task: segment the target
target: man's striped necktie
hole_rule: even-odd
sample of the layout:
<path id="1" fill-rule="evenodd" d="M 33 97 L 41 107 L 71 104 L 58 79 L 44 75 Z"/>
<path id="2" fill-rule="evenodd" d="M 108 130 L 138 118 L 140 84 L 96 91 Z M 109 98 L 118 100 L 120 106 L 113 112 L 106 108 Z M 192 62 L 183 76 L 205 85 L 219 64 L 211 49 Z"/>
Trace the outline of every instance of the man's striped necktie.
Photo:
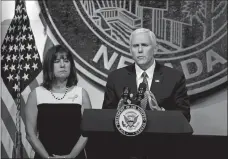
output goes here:
<path id="1" fill-rule="evenodd" d="M 144 110 L 148 108 L 149 109 L 153 110 L 155 109 L 153 108 L 158 106 L 158 104 L 154 95 L 150 90 L 149 87 L 147 79 L 148 76 L 146 72 L 143 72 L 142 76 L 143 78 L 143 83 L 147 84 L 146 85 L 146 92 L 144 93 L 144 97 L 141 101 L 141 106 Z M 150 104 L 149 105 L 149 101 L 150 99 Z M 150 98 L 149 97 L 150 94 Z"/>
<path id="2" fill-rule="evenodd" d="M 148 102 L 148 95 L 145 93 L 144 92 L 144 97 L 141 101 L 141 107 L 145 110 L 147 106 Z M 143 83 L 147 84 L 146 85 L 146 91 L 149 91 L 149 88 L 147 78 L 148 76 L 146 72 L 144 72 L 142 73 Z"/>

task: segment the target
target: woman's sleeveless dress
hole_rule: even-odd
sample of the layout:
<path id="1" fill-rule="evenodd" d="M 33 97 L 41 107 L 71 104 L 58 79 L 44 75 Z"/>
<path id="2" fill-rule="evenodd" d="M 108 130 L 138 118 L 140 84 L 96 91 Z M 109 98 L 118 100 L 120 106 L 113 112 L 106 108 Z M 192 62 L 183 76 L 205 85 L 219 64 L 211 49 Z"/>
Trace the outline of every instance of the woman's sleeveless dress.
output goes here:
<path id="1" fill-rule="evenodd" d="M 45 148 L 51 157 L 52 154 L 59 155 L 65 155 L 69 154 L 77 142 L 80 136 L 81 136 L 80 127 L 82 116 L 81 112 L 82 98 L 82 88 L 77 86 L 76 86 L 68 92 L 67 92 L 65 96 L 62 100 L 58 100 L 53 97 L 50 91 L 41 86 L 36 88 L 37 104 L 38 111 L 37 122 L 37 129 L 39 134 L 39 138 Z M 79 156 L 75 157 L 78 159 L 85 159 L 85 152 L 86 151 L 82 150 Z M 64 93 L 53 93 L 55 97 L 59 98 L 63 97 Z M 41 158 L 36 152 L 35 157 L 36 159 Z"/>

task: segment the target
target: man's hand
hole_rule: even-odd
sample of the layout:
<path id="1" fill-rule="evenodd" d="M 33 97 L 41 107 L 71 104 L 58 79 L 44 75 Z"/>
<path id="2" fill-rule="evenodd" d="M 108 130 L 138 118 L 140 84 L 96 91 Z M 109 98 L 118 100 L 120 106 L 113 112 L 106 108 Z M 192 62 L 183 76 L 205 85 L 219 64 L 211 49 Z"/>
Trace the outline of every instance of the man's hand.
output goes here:
<path id="1" fill-rule="evenodd" d="M 151 110 L 158 111 L 165 111 L 165 109 L 161 107 L 159 107 L 156 99 L 154 95 L 151 91 L 146 91 L 145 93 L 147 94 L 148 98 L 149 105 L 151 109 Z"/>

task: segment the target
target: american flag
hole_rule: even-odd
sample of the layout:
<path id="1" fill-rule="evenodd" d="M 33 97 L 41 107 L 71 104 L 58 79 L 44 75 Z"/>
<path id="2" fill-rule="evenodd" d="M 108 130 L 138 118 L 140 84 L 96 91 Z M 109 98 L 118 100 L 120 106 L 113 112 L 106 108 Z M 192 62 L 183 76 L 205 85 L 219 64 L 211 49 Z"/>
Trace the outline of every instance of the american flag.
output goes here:
<path id="1" fill-rule="evenodd" d="M 31 28 L 29 19 L 26 11 L 25 2 L 22 0 L 16 0 L 15 5 L 15 13 L 10 25 L 8 29 L 1 48 L 1 80 L 2 85 L 1 110 L 1 158 L 28 158 L 32 157 L 34 153 L 29 143 L 26 138 L 25 129 L 25 117 L 23 109 L 27 100 L 29 93 L 42 82 L 42 66 L 39 54 L 35 44 L 34 36 Z"/>

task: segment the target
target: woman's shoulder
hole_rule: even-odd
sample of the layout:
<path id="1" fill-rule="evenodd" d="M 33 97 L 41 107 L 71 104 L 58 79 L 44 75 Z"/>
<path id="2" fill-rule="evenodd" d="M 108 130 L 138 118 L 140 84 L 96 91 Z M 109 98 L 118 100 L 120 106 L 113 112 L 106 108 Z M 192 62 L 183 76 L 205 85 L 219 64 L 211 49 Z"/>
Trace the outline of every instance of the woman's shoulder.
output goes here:
<path id="1" fill-rule="evenodd" d="M 75 86 L 74 88 L 76 92 L 83 94 L 82 95 L 87 94 L 89 93 L 85 90 L 87 89 L 83 89 L 85 88 L 79 86 Z"/>
<path id="2" fill-rule="evenodd" d="M 32 92 L 28 93 L 33 96 L 37 94 L 35 93 L 38 93 L 46 89 L 42 86 L 39 86 L 34 89 L 30 91 Z"/>
<path id="3" fill-rule="evenodd" d="M 72 90 L 77 91 L 82 91 L 84 89 L 82 87 L 75 85 L 76 86 L 71 86 L 73 87 Z"/>
<path id="4" fill-rule="evenodd" d="M 82 90 L 81 92 L 82 89 L 83 88 L 76 85 L 74 86 L 72 86 L 68 88 L 68 94 L 67 92 L 68 96 L 69 96 L 77 94 L 79 96 L 81 96 L 82 92 L 81 94 Z"/>
<path id="5" fill-rule="evenodd" d="M 77 95 L 82 96 L 86 93 L 88 92 L 83 88 L 83 87 L 75 85 L 76 86 L 72 86 L 72 88 L 68 91 L 72 93 L 69 94 L 73 93 L 71 94 L 79 94 Z"/>
<path id="6" fill-rule="evenodd" d="M 35 88 L 35 91 L 39 93 L 39 92 L 48 91 L 45 87 L 41 86 L 39 86 Z"/>

